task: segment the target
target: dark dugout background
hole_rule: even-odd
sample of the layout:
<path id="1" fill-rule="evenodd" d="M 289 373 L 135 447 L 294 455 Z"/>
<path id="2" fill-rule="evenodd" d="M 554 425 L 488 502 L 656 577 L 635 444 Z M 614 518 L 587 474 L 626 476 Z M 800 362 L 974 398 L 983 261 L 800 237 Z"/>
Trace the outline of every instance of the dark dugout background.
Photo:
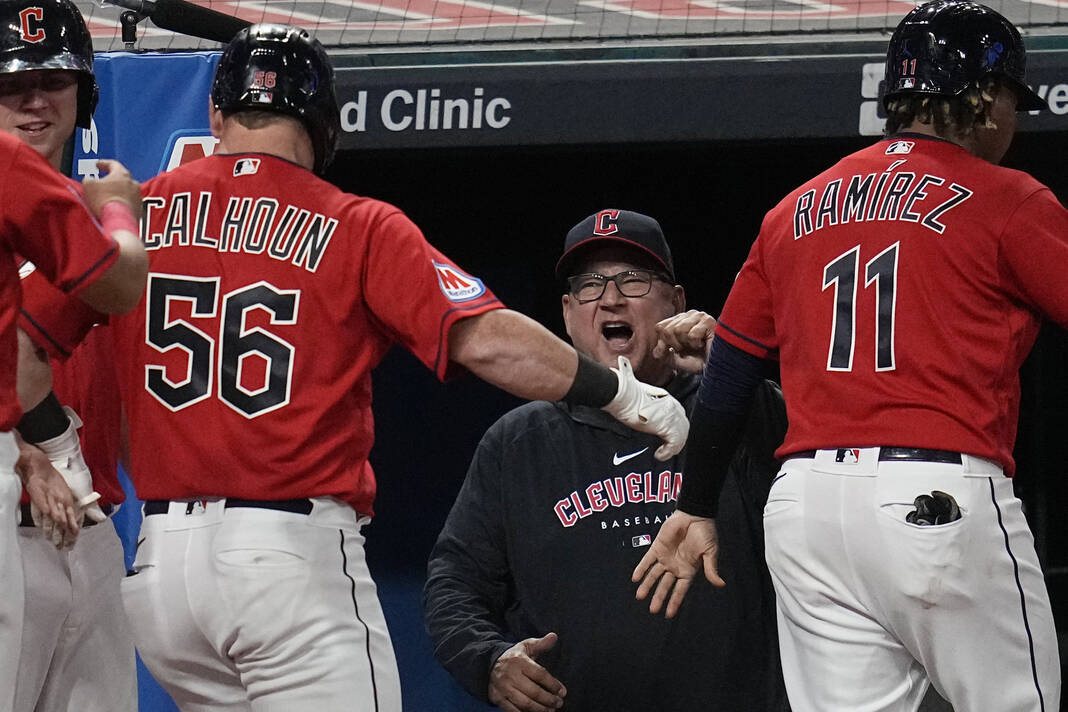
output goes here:
<path id="1" fill-rule="evenodd" d="M 423 230 L 431 242 L 467 270 L 483 279 L 508 306 L 531 316 L 564 337 L 560 309 L 561 288 L 552 274 L 567 229 L 590 213 L 609 207 L 637 210 L 658 218 L 672 247 L 680 282 L 686 287 L 689 306 L 717 314 L 767 210 L 797 184 L 875 139 L 859 137 L 848 139 L 548 148 L 438 149 L 341 152 L 328 178 L 348 191 L 385 200 L 401 207 Z M 458 689 L 433 659 L 422 625 L 419 599 L 428 554 L 463 479 L 469 459 L 486 427 L 519 401 L 467 375 L 444 386 L 406 351 L 394 348 L 375 373 L 376 444 L 370 456 L 380 481 L 375 520 L 367 530 L 367 555 L 388 615 L 401 671 L 407 710 L 482 709 Z M 1017 447 L 1017 491 L 1025 503 L 1045 569 L 1059 630 L 1068 629 L 1068 528 L 1057 515 L 1068 503 L 1064 466 L 1068 449 L 1068 338 L 1058 327 L 1047 326 L 1022 372 L 1023 404 Z M 1068 174 L 1064 170 L 1068 133 L 1019 134 L 1004 164 L 1026 170 L 1051 187 L 1063 203 L 1068 196 Z"/>

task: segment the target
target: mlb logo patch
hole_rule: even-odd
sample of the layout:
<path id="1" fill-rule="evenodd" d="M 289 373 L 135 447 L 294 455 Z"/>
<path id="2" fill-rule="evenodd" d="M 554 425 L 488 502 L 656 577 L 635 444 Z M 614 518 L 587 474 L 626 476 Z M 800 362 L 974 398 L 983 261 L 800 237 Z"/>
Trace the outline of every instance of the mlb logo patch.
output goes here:
<path id="1" fill-rule="evenodd" d="M 237 161 L 234 165 L 233 176 L 236 177 L 246 175 L 253 175 L 257 173 L 261 163 L 260 159 L 244 158 Z"/>
<path id="2" fill-rule="evenodd" d="M 205 514 L 206 510 L 206 500 L 196 500 L 196 501 L 187 502 L 185 515 L 190 516 L 201 516 Z"/>
<path id="3" fill-rule="evenodd" d="M 835 462 L 842 464 L 856 464 L 859 462 L 860 450 L 859 448 L 838 448 L 836 454 Z"/>
<path id="4" fill-rule="evenodd" d="M 916 144 L 911 141 L 895 141 L 890 143 L 885 152 L 885 155 L 900 155 L 909 154 Z"/>
<path id="5" fill-rule="evenodd" d="M 269 104 L 273 102 L 273 92 L 261 92 L 255 98 L 255 102 Z"/>
<path id="6" fill-rule="evenodd" d="M 478 298 L 486 292 L 486 288 L 481 280 L 466 274 L 451 265 L 433 262 L 441 291 L 451 302 L 463 302 Z"/>
<path id="7" fill-rule="evenodd" d="M 647 534 L 644 534 L 632 537 L 632 548 L 642 547 L 651 545 L 652 539 L 651 535 Z"/>
<path id="8" fill-rule="evenodd" d="M 904 78 L 902 84 L 902 88 L 906 89 L 915 87 L 915 78 Z"/>

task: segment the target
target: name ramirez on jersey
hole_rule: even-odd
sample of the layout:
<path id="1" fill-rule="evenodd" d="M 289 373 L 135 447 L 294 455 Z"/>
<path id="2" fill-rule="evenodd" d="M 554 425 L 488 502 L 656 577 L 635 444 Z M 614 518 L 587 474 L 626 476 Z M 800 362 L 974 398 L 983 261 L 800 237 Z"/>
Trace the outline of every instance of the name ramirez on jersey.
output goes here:
<path id="1" fill-rule="evenodd" d="M 854 222 L 887 221 L 903 221 L 917 223 L 939 234 L 947 228 L 939 219 L 972 196 L 974 191 L 942 177 L 926 173 L 919 177 L 916 173 L 896 169 L 908 167 L 906 159 L 893 162 L 882 174 L 872 173 L 852 175 L 849 179 L 838 178 L 823 185 L 821 189 L 813 188 L 799 195 L 796 201 L 793 222 L 793 235 L 796 240 L 824 227 Z"/>
<path id="2" fill-rule="evenodd" d="M 191 192 L 176 193 L 169 198 L 161 196 L 147 196 L 143 201 L 143 219 L 141 223 L 141 238 L 148 251 L 176 246 L 205 248 L 221 252 L 243 252 L 247 254 L 261 254 L 315 272 L 338 225 L 337 219 L 289 204 L 283 206 L 274 197 L 221 197 L 227 203 L 220 219 L 210 220 L 212 202 L 221 199 L 209 191 L 200 191 L 195 200 Z M 153 219 L 156 215 L 165 216 L 160 232 L 152 231 Z"/>

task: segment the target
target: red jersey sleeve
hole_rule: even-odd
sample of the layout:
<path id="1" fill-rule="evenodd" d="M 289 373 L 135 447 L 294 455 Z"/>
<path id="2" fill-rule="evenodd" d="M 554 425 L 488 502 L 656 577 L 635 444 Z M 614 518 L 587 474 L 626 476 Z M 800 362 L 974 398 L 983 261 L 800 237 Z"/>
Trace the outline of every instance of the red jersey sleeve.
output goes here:
<path id="1" fill-rule="evenodd" d="M 75 294 L 93 282 L 113 264 L 118 256 L 118 246 L 103 230 L 84 202 L 75 184 L 62 176 L 35 151 L 12 137 L 7 143 L 10 157 L 5 166 L 6 179 L 0 183 L 0 202 L 3 206 L 4 234 L 13 236 L 12 251 L 31 261 L 51 282 L 65 292 Z"/>
<path id="2" fill-rule="evenodd" d="M 1068 213 L 1049 189 L 1043 187 L 1020 203 L 1007 223 L 999 244 L 999 267 L 1009 292 L 1033 306 L 1062 327 L 1068 327 L 1068 287 L 1064 281 L 1063 265 L 1068 264 Z"/>
<path id="3" fill-rule="evenodd" d="M 371 235 L 363 275 L 365 299 L 372 312 L 398 342 L 407 348 L 441 379 L 445 379 L 449 371 L 448 332 L 457 320 L 504 307 L 480 279 L 466 273 L 428 243 L 418 227 L 398 210 L 384 217 Z"/>
<path id="4" fill-rule="evenodd" d="M 763 242 L 759 236 L 751 248 L 748 258 L 736 278 L 716 327 L 716 335 L 732 345 L 760 358 L 776 358 L 779 346 L 774 323 L 772 300 L 762 257 Z"/>
<path id="5" fill-rule="evenodd" d="M 18 325 L 38 347 L 42 348 L 54 359 L 65 360 L 85 338 L 91 328 L 97 323 L 106 323 L 107 317 L 91 308 L 80 299 L 65 293 L 51 284 L 40 272 L 35 269 L 22 279 L 21 284 L 23 298 L 21 311 L 18 318 Z"/>

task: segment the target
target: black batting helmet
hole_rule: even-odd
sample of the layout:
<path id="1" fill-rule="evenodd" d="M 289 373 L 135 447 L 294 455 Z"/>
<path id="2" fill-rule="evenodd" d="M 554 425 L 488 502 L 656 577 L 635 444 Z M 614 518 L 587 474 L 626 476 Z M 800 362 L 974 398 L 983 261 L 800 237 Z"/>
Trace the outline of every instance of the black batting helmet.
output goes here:
<path id="1" fill-rule="evenodd" d="M 263 23 L 240 30 L 224 51 L 216 70 L 211 96 L 214 106 L 221 111 L 263 110 L 274 111 L 293 116 L 302 121 L 312 141 L 315 155 L 314 172 L 322 174 L 334 157 L 340 125 L 339 110 L 335 93 L 333 69 L 322 45 L 304 30 L 294 26 Z"/>
<path id="2" fill-rule="evenodd" d="M 891 99 L 908 94 L 956 96 L 989 75 L 994 75 L 1014 90 L 1018 97 L 1017 110 L 1035 110 L 1048 108 L 1047 103 L 1024 83 L 1025 49 L 1019 32 L 1013 24 L 993 9 L 967 0 L 933 0 L 910 11 L 898 25 L 890 40 L 887 56 L 884 107 Z"/>
<path id="3" fill-rule="evenodd" d="M 37 70 L 73 70 L 79 75 L 77 122 L 78 127 L 88 128 L 100 94 L 93 72 L 93 51 L 91 37 L 79 10 L 70 0 L 0 0 L 0 74 Z"/>

